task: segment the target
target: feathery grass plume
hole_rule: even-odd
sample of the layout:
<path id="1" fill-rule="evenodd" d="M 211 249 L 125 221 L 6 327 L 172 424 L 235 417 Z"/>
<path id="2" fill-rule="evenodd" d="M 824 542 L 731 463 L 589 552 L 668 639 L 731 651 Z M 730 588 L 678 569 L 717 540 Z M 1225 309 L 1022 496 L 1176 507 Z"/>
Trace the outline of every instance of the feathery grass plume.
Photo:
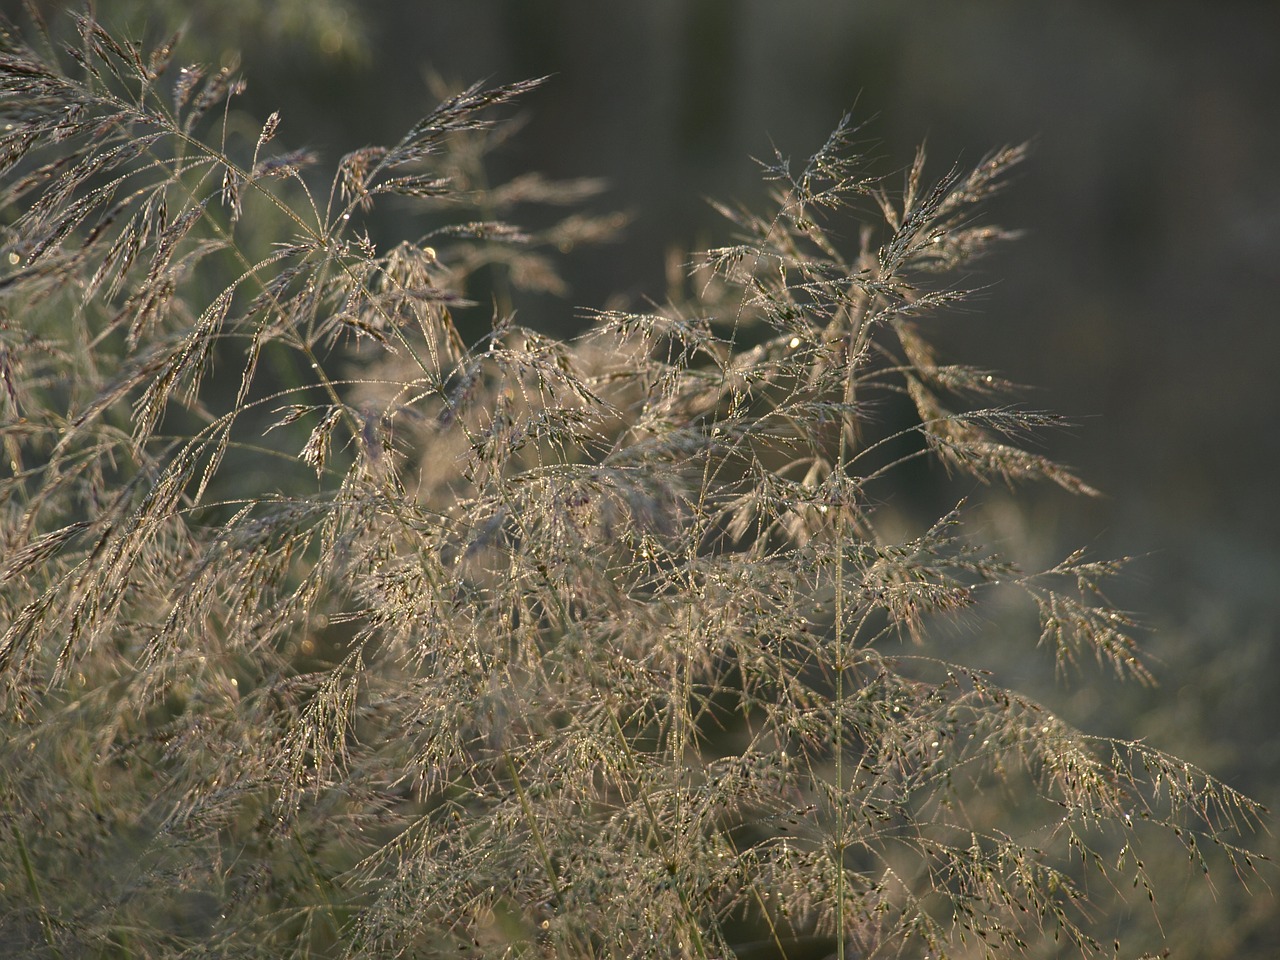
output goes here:
<path id="1" fill-rule="evenodd" d="M 939 618 L 975 614 L 993 589 L 1020 588 L 1040 612 L 1040 639 L 1065 666 L 1088 654 L 1146 682 L 1129 618 L 1106 604 L 1101 585 L 1119 566 L 1076 555 L 1035 574 L 968 540 L 963 506 L 903 542 L 884 535 L 877 506 L 907 460 L 929 457 L 986 481 L 1044 479 L 1087 494 L 1074 474 L 1017 443 L 1054 419 L 1007 402 L 1010 385 L 979 369 L 938 363 L 927 341 L 928 318 L 963 296 L 945 278 L 1008 234 L 976 223 L 976 209 L 1025 152 L 1012 147 L 930 186 L 920 152 L 898 192 L 862 173 L 848 119 L 798 172 L 780 155 L 765 170 L 775 190 L 768 214 L 726 210 L 739 236 L 694 262 L 691 288 L 653 312 L 596 311 L 584 336 L 567 342 L 517 324 L 512 301 L 526 290 L 561 291 L 553 253 L 606 237 L 620 221 L 572 215 L 537 232 L 513 225 L 517 204 L 575 202 L 599 187 L 526 176 L 487 186 L 483 157 L 504 135 L 496 120 L 537 81 L 451 94 L 396 143 L 347 153 L 324 188 L 315 155 L 283 146 L 288 120 L 273 113 L 248 141 L 227 134 L 242 82 L 233 72 L 168 68 L 172 44 L 148 51 L 80 17 L 78 42 L 55 61 L 6 28 L 0 41 L 1 189 L 0 365 L 5 473 L 0 480 L 0 807 L 0 945 L 31 956 L 495 957 L 1040 956 L 1061 938 L 1099 956 L 1111 898 L 1088 875 L 1151 890 L 1138 850 L 1158 826 L 1205 868 L 1253 869 L 1245 845 L 1262 809 L 1201 771 L 1137 742 L 1087 736 L 982 671 L 913 648 Z M 425 226 L 418 240 L 383 244 L 368 214 L 387 202 L 411 204 Z M 498 306 L 486 333 L 470 336 L 485 288 Z M 906 425 L 877 418 L 890 400 L 915 411 Z"/>

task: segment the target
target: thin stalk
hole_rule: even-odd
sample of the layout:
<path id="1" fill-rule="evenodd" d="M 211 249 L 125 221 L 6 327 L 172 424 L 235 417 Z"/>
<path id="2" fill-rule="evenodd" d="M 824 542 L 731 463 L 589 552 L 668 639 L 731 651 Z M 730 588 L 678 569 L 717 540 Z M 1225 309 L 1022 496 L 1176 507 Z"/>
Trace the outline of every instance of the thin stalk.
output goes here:
<path id="1" fill-rule="evenodd" d="M 845 511 L 842 495 L 836 506 L 836 559 L 834 613 L 835 648 L 835 726 L 833 740 L 835 759 L 837 802 L 837 836 L 834 848 L 836 876 L 836 932 L 838 960 L 845 960 L 846 941 L 845 928 L 845 890 L 844 855 L 848 813 L 844 781 L 843 716 L 847 640 L 844 581 L 844 559 Z M 856 430 L 849 413 L 843 413 L 839 436 L 836 469 L 841 482 L 837 489 L 842 490 L 848 458 L 848 445 Z M 848 365 L 846 393 L 852 395 L 857 354 L 851 350 L 845 360 Z"/>
<path id="2" fill-rule="evenodd" d="M 509 751 L 503 748 L 503 758 L 519 801 L 552 886 L 557 906 L 563 908 L 562 891 L 551 854 L 536 820 L 532 806 L 524 789 L 521 778 Z"/>
<path id="3" fill-rule="evenodd" d="M 19 852 L 28 888 L 37 906 L 45 939 L 54 956 L 62 960 L 64 956 L 56 944 L 52 918 L 43 899 L 33 863 L 25 839 L 16 823 L 13 828 L 13 833 Z"/>
<path id="4" fill-rule="evenodd" d="M 676 860 L 660 829 L 659 819 L 648 794 L 643 787 L 644 779 L 640 774 L 640 769 L 631 747 L 611 706 L 608 706 L 607 713 L 629 766 L 634 774 L 633 781 L 645 810 L 653 838 L 665 866 L 673 875 L 677 865 Z M 677 893 L 686 916 L 691 934 L 696 946 L 697 956 L 707 958 L 710 954 L 704 941 L 687 890 L 677 881 L 673 886 Z M 624 794 L 626 784 L 620 784 Z"/>

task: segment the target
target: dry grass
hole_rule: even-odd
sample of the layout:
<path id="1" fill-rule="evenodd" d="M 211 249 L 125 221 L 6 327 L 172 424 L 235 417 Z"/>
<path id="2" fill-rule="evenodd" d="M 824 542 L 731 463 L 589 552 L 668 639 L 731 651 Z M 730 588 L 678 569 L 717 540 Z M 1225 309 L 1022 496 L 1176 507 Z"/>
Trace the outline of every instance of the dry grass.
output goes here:
<path id="1" fill-rule="evenodd" d="M 1112 886 L 1148 889 L 1140 841 L 1183 844 L 1191 857 L 1248 874 L 1254 864 L 1235 838 L 1257 826 L 1259 806 L 1187 764 L 1137 743 L 1086 736 L 982 671 L 942 661 L 913 646 L 938 618 L 975 617 L 993 590 L 1023 590 L 1039 609 L 1042 641 L 1064 666 L 1086 656 L 1147 682 L 1129 621 L 1100 592 L 1119 565 L 1073 555 L 1049 571 L 1025 571 L 968 539 L 963 504 L 905 543 L 884 536 L 876 512 L 907 460 L 934 457 L 949 470 L 1004 484 L 1046 479 L 1078 494 L 1091 489 L 1019 439 L 1056 421 L 1012 402 L 1008 384 L 985 371 L 939 362 L 928 344 L 929 318 L 966 296 L 947 279 L 1008 234 L 980 223 L 979 208 L 1025 151 L 1011 147 L 931 184 L 919 154 L 896 189 L 862 174 L 848 119 L 803 167 L 775 157 L 769 213 L 727 210 L 736 239 L 693 260 L 688 283 L 652 312 L 596 311 L 584 336 L 567 342 L 518 325 L 512 306 L 527 289 L 560 292 L 553 251 L 606 236 L 619 223 L 572 215 L 537 233 L 509 222 L 518 203 L 573 204 L 598 186 L 527 178 L 482 188 L 483 155 L 506 134 L 497 119 L 533 82 L 447 97 L 397 143 L 343 156 L 326 185 L 308 151 L 277 147 L 278 115 L 247 139 L 231 129 L 237 76 L 169 66 L 172 45 L 143 51 L 87 20 L 61 60 L 29 48 L 9 29 L 0 48 L 2 201 L 0 304 L 0 723 L 0 950 L 32 956 L 1042 956 L 1062 938 L 1087 955 L 1112 954 L 1099 922 Z M 428 228 L 417 242 L 380 244 L 373 212 L 385 203 L 414 203 Z M 491 311 L 490 332 L 468 342 L 461 319 Z M 877 416 L 894 403 L 914 412 L 908 424 Z"/>

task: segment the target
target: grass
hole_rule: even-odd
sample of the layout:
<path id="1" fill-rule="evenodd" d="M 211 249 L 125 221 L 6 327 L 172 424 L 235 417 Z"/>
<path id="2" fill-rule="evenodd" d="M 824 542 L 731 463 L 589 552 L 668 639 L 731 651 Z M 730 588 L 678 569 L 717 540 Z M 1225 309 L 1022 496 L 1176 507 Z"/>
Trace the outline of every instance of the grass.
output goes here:
<path id="1" fill-rule="evenodd" d="M 179 38 L 151 48 L 118 40 L 87 16 L 61 54 L 47 33 L 30 47 L 9 27 L 1 45 L 0 424 L 6 472 L 0 476 L 0 788 L 5 821 L 0 947 L 27 956 L 541 956 L 1054 956 L 1063 941 L 1085 955 L 1112 955 L 1105 918 L 1122 887 L 1156 897 L 1139 850 L 1180 844 L 1194 864 L 1250 875 L 1256 859 L 1244 847 L 1265 812 L 1204 772 L 1139 742 L 1088 736 L 978 668 L 948 661 L 922 644 L 940 620 L 981 623 L 986 599 L 1017 591 L 1039 612 L 1039 642 L 1064 670 L 1089 657 L 1140 683 L 1150 682 L 1127 617 L 1101 591 L 1122 564 L 1074 553 L 1047 570 L 1024 571 L 970 536 L 966 503 L 903 538 L 887 534 L 884 506 L 916 460 L 1001 486 L 1046 480 L 1081 496 L 1094 491 L 1026 442 L 1059 418 L 1025 408 L 995 373 L 941 361 L 928 343 L 929 322 L 967 297 L 955 274 L 1010 235 L 980 222 L 982 205 L 1026 152 L 1015 146 L 929 181 L 921 150 L 896 185 L 865 174 L 848 117 L 803 165 L 778 155 L 762 167 L 771 195 L 765 214 L 725 207 L 730 242 L 690 258 L 688 279 L 652 310 L 589 310 L 582 336 L 564 340 L 517 323 L 519 297 L 561 290 L 556 251 L 607 237 L 621 221 L 570 213 L 533 232 L 514 222 L 522 208 L 576 204 L 600 185 L 527 176 L 489 185 L 483 158 L 508 135 L 501 120 L 536 81 L 451 94 L 393 145 L 350 152 L 327 178 L 306 149 L 280 147 L 278 114 L 246 133 L 234 73 L 170 65 Z M 381 241 L 382 210 L 413 216 L 415 240 Z"/>

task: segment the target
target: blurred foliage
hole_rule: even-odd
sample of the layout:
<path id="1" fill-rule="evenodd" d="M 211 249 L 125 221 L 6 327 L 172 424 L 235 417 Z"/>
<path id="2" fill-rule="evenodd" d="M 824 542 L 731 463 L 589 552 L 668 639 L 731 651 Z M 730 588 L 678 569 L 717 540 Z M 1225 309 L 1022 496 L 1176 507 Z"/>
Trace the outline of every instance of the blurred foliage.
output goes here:
<path id="1" fill-rule="evenodd" d="M 215 3 L 174 0 L 110 0 L 85 4 L 60 0 L 34 0 L 20 5 L 12 0 L 5 0 L 10 19 L 38 17 L 60 34 L 68 27 L 68 13 L 88 11 L 119 36 L 154 43 L 157 33 L 182 30 L 185 55 L 193 60 L 219 66 L 242 56 L 266 61 L 282 47 L 299 49 L 312 63 L 365 62 L 370 54 L 366 12 L 369 6 L 352 0 L 273 0 L 268 4 L 253 0 L 219 0 Z"/>

